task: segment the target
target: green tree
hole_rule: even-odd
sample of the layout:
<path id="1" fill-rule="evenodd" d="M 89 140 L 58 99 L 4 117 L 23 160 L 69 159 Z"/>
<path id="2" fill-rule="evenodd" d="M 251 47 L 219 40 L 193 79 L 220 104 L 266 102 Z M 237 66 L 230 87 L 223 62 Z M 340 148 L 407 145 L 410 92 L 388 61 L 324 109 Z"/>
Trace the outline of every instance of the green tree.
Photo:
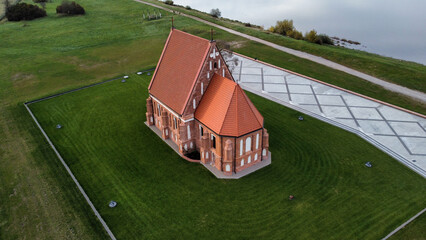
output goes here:
<path id="1" fill-rule="evenodd" d="M 217 18 L 221 17 L 221 13 L 219 9 L 217 8 L 215 9 L 211 9 L 210 14 L 211 16 Z"/>

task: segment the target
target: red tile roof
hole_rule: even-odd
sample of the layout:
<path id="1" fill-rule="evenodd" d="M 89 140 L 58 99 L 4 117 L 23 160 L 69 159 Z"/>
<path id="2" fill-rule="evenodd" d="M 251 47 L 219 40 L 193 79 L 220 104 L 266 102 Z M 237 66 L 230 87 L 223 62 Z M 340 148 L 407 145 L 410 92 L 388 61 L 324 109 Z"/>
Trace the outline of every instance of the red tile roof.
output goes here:
<path id="1" fill-rule="evenodd" d="M 263 118 L 238 84 L 229 79 L 216 74 L 212 78 L 212 79 L 195 113 L 195 118 L 216 133 L 223 136 L 231 136 L 238 137 L 259 129 L 263 127 Z"/>
<path id="2" fill-rule="evenodd" d="M 158 99 L 177 113 L 179 114 L 183 114 L 185 107 L 200 71 L 203 63 L 207 55 L 210 48 L 210 41 L 175 29 L 172 29 L 171 33 L 170 33 L 149 87 L 149 93 Z"/>

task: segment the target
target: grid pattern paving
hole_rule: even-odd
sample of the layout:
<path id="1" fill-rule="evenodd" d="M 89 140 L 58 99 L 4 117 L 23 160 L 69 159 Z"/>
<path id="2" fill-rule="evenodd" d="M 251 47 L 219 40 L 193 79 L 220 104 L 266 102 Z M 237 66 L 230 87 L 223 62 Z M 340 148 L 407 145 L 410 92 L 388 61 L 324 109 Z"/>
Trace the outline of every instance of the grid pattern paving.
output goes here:
<path id="1" fill-rule="evenodd" d="M 227 53 L 223 55 L 231 71 L 234 78 L 244 89 L 320 119 L 337 126 L 356 133 L 426 178 L 426 119 L 404 111 L 322 83 L 263 63 L 241 55 Z"/>

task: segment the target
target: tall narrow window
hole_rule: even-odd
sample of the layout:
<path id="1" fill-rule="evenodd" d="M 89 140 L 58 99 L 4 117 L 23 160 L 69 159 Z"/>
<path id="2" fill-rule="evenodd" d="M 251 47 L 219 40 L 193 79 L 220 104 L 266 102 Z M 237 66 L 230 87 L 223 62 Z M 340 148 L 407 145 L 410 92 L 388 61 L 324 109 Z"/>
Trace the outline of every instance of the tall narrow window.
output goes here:
<path id="1" fill-rule="evenodd" d="M 248 137 L 246 140 L 246 146 L 245 151 L 247 152 L 251 151 L 251 137 Z"/>
<path id="2" fill-rule="evenodd" d="M 218 66 L 220 69 L 221 65 L 221 60 L 219 58 L 218 62 Z"/>
<path id="3" fill-rule="evenodd" d="M 176 117 L 173 117 L 174 129 L 177 129 L 177 122 Z"/>
<path id="4" fill-rule="evenodd" d="M 222 74 L 224 78 L 225 76 L 225 69 L 223 69 L 223 74 Z"/>
<path id="5" fill-rule="evenodd" d="M 188 137 L 186 138 L 191 139 L 191 134 L 190 127 L 188 124 L 187 129 L 187 133 Z"/>
<path id="6" fill-rule="evenodd" d="M 200 124 L 199 126 L 200 130 L 200 139 L 203 135 L 203 128 Z"/>
<path id="7" fill-rule="evenodd" d="M 243 153 L 243 141 L 241 138 L 240 143 L 240 157 Z"/>
<path id="8" fill-rule="evenodd" d="M 161 109 L 159 104 L 157 105 L 158 109 L 158 116 L 161 116 Z"/>
<path id="9" fill-rule="evenodd" d="M 210 60 L 209 65 L 210 70 L 212 70 L 212 62 Z"/>
<path id="10" fill-rule="evenodd" d="M 216 138 L 212 133 L 212 148 L 216 149 Z"/>
<path id="11" fill-rule="evenodd" d="M 244 166 L 244 159 L 242 159 L 241 162 L 241 166 Z"/>
<path id="12" fill-rule="evenodd" d="M 215 61 L 214 66 L 214 68 L 217 69 L 217 63 Z"/>
<path id="13" fill-rule="evenodd" d="M 193 109 L 196 109 L 196 101 L 197 100 L 193 99 Z"/>
<path id="14" fill-rule="evenodd" d="M 256 136 L 256 149 L 258 149 L 259 145 L 259 132 Z"/>
<path id="15" fill-rule="evenodd" d="M 207 73 L 207 77 L 209 80 L 210 76 L 210 73 L 208 71 Z"/>
<path id="16" fill-rule="evenodd" d="M 201 82 L 201 95 L 203 95 L 204 89 L 203 82 Z"/>

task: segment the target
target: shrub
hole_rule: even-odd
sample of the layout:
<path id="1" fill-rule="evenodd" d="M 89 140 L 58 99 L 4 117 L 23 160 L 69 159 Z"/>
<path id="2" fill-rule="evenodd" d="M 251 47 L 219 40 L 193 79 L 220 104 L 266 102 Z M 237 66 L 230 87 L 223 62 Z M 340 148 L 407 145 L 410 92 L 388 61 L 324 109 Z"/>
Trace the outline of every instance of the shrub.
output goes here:
<path id="1" fill-rule="evenodd" d="M 84 8 L 80 5 L 73 1 L 74 2 L 63 1 L 61 5 L 57 6 L 56 11 L 57 14 L 74 15 L 84 15 L 85 13 L 85 12 Z"/>
<path id="2" fill-rule="evenodd" d="M 193 9 L 188 5 L 184 7 L 186 8 L 185 9 L 189 10 Z"/>
<path id="3" fill-rule="evenodd" d="M 289 31 L 286 33 L 288 37 L 289 37 L 299 40 L 303 40 L 303 35 L 299 30 L 298 32 L 295 28 L 294 30 Z"/>
<path id="4" fill-rule="evenodd" d="M 37 3 L 41 5 L 44 10 L 46 6 L 46 5 L 49 0 L 33 0 L 34 3 Z"/>
<path id="5" fill-rule="evenodd" d="M 293 20 L 290 20 L 286 19 L 282 21 L 277 21 L 276 26 L 273 28 L 275 33 L 282 34 L 280 35 L 288 36 L 288 33 L 291 31 L 295 30 L 294 26 L 293 25 Z"/>
<path id="6" fill-rule="evenodd" d="M 163 2 L 166 4 L 169 5 L 174 5 L 174 2 L 171 0 L 167 0 Z"/>
<path id="7" fill-rule="evenodd" d="M 333 40 L 327 35 L 325 34 L 322 34 L 318 35 L 318 38 L 319 44 L 323 44 L 334 45 L 334 44 Z"/>
<path id="8" fill-rule="evenodd" d="M 304 37 L 306 41 L 314 43 L 317 43 L 318 42 L 318 38 L 317 33 L 315 30 L 311 30 L 310 32 L 306 32 L 305 35 L 305 37 Z"/>
<path id="9" fill-rule="evenodd" d="M 46 11 L 42 9 L 35 5 L 24 3 L 18 3 L 18 4 L 11 6 L 6 9 L 6 16 L 9 21 L 34 20 L 33 19 L 44 17 L 46 16 Z"/>
<path id="10" fill-rule="evenodd" d="M 215 9 L 211 9 L 210 14 L 212 17 L 219 18 L 221 15 L 221 13 L 219 9 L 217 8 Z"/>

